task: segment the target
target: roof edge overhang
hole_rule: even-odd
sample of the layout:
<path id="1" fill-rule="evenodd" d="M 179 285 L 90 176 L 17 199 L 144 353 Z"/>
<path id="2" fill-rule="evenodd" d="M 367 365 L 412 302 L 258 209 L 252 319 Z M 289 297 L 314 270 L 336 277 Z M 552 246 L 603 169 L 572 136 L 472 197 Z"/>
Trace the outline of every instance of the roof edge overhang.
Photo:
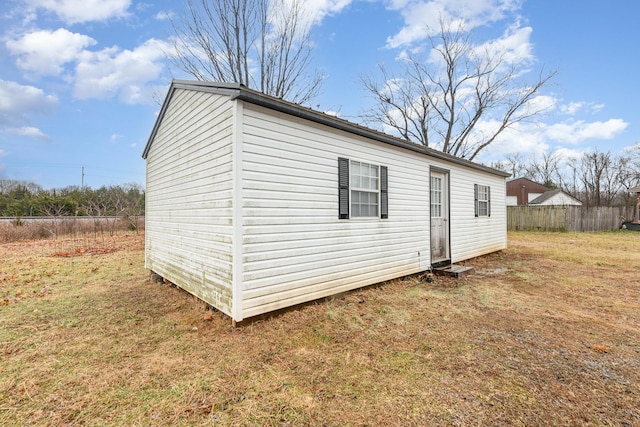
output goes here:
<path id="1" fill-rule="evenodd" d="M 339 118 L 304 107 L 264 95 L 257 92 L 242 88 L 231 98 L 247 102 L 264 107 L 329 126 L 336 129 L 405 149 L 443 160 L 504 177 L 509 177 L 509 173 L 492 168 L 451 155 L 428 147 L 405 141 L 387 134 L 373 130 Z"/>
<path id="2" fill-rule="evenodd" d="M 239 83 L 223 83 L 200 81 L 194 81 L 173 79 L 170 85 L 157 118 L 153 127 L 142 154 L 142 158 L 146 159 L 154 139 L 175 91 L 177 89 L 197 90 L 197 91 L 213 93 L 230 96 L 230 97 L 242 87 Z"/>
<path id="3" fill-rule="evenodd" d="M 553 198 L 554 197 L 559 194 L 561 194 L 569 198 L 578 203 L 582 204 L 582 201 L 581 201 L 570 194 L 566 192 L 561 189 L 553 189 L 555 190 L 550 190 L 544 193 L 537 197 L 533 200 L 527 203 L 530 205 L 541 205 L 543 202 Z"/>
<path id="4" fill-rule="evenodd" d="M 510 176 L 510 173 L 489 167 L 427 147 L 410 142 L 401 139 L 318 111 L 255 91 L 237 83 L 224 83 L 178 80 L 173 80 L 144 151 L 142 157 L 146 159 L 151 145 L 175 89 L 188 89 L 227 95 L 233 100 L 238 100 L 311 121 L 339 130 L 359 136 L 381 142 L 428 156 L 506 178 Z"/>

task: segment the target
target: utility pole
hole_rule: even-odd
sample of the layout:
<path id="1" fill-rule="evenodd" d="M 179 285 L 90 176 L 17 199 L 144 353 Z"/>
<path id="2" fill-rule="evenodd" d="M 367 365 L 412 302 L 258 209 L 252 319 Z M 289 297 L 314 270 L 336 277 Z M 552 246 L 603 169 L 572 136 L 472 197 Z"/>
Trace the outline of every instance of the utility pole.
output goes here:
<path id="1" fill-rule="evenodd" d="M 84 188 L 84 177 L 85 175 L 84 170 L 84 166 L 82 166 L 82 181 L 81 181 L 82 183 L 81 188 Z"/>

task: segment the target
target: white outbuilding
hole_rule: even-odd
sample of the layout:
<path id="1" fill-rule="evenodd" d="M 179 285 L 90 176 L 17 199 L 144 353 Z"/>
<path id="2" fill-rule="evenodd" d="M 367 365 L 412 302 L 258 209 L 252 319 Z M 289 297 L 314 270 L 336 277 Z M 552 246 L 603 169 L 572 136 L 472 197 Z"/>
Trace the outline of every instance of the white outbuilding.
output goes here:
<path id="1" fill-rule="evenodd" d="M 569 194 L 559 189 L 554 190 L 550 190 L 545 192 L 531 200 L 528 204 L 530 206 L 582 206 L 582 202 Z"/>
<path id="2" fill-rule="evenodd" d="M 323 113 L 256 92 L 238 84 L 182 81 L 173 80 L 143 153 L 146 164 L 146 220 L 145 266 L 238 321 L 282 308 L 486 254 L 506 248 L 507 240 L 505 173 L 384 134 Z"/>

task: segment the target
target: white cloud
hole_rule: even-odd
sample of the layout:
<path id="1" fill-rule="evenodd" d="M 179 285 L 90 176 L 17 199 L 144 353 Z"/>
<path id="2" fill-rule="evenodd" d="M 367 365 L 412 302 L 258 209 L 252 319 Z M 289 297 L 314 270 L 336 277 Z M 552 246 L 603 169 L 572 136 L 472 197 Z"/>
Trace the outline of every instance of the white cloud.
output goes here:
<path id="1" fill-rule="evenodd" d="M 521 122 L 515 124 L 503 131 L 487 149 L 487 155 L 502 155 L 514 153 L 520 153 L 524 155 L 531 154 L 540 154 L 547 151 L 549 147 L 543 131 L 539 125 L 531 123 L 525 123 Z M 497 121 L 483 122 L 478 123 L 478 132 L 494 130 L 501 124 Z"/>
<path id="2" fill-rule="evenodd" d="M 164 68 L 163 61 L 165 57 L 164 51 L 168 51 L 169 47 L 166 42 L 150 39 L 133 50 L 121 50 L 117 47 L 113 47 L 96 52 L 83 51 L 76 68 L 76 78 L 74 90 L 75 96 L 80 99 L 95 98 L 109 98 L 117 96 L 124 102 L 132 104 L 139 103 L 151 102 L 152 93 L 158 88 L 148 86 L 148 83 L 159 78 Z"/>
<path id="3" fill-rule="evenodd" d="M 560 107 L 560 111 L 565 114 L 571 115 L 575 115 L 584 105 L 584 103 L 580 102 L 570 102 L 567 104 L 565 104 Z"/>
<path id="4" fill-rule="evenodd" d="M 271 14 L 270 19 L 271 23 L 277 26 L 282 25 L 287 25 L 285 16 L 287 11 L 295 3 L 302 9 L 301 18 L 299 24 L 299 28 L 310 28 L 315 25 L 319 25 L 325 17 L 338 13 L 350 4 L 354 0 L 306 0 L 302 1 L 292 0 L 271 0 Z"/>
<path id="5" fill-rule="evenodd" d="M 47 94 L 40 89 L 32 86 L 21 85 L 15 82 L 0 80 L 0 132 L 7 134 L 12 134 L 35 139 L 47 140 L 51 139 L 46 134 L 36 127 L 29 126 L 29 116 L 34 113 L 49 113 L 57 106 L 58 101 L 56 96 Z"/>
<path id="6" fill-rule="evenodd" d="M 124 136 L 120 134 L 112 134 L 110 137 L 110 142 L 113 144 L 118 141 L 118 140 L 123 138 Z"/>
<path id="7" fill-rule="evenodd" d="M 14 128 L 15 127 L 10 127 L 3 129 L 4 132 L 14 134 L 19 136 L 47 141 L 49 141 L 50 137 L 44 133 L 39 129 L 35 127 L 29 126 L 20 127 Z"/>
<path id="8" fill-rule="evenodd" d="M 170 50 L 166 42 L 153 39 L 148 40 L 133 50 L 122 49 L 116 46 L 96 51 L 87 50 L 88 47 L 97 44 L 96 40 L 88 36 L 76 33 L 61 28 L 54 31 L 40 30 L 29 33 L 17 38 L 6 41 L 7 48 L 17 59 L 16 63 L 19 67 L 36 75 L 45 75 L 64 76 L 65 80 L 74 83 L 74 95 L 79 99 L 98 98 L 102 99 L 117 96 L 123 101 L 130 104 L 151 102 L 152 94 L 157 88 L 147 84 L 158 78 L 164 69 L 165 52 Z"/>
<path id="9" fill-rule="evenodd" d="M 579 158 L 585 150 L 564 147 L 560 144 L 568 144 L 575 145 L 586 140 L 609 140 L 614 138 L 629 125 L 621 119 L 611 119 L 605 122 L 598 121 L 594 122 L 579 121 L 568 123 L 545 124 L 541 122 L 537 123 L 529 123 L 519 122 L 502 132 L 487 149 L 482 157 L 494 157 L 517 152 L 526 155 L 540 155 L 548 151 L 551 146 L 556 146 L 556 152 L 565 160 L 572 158 Z M 484 121 L 478 123 L 476 132 L 487 132 L 496 127 L 499 123 L 490 121 Z"/>
<path id="10" fill-rule="evenodd" d="M 95 40 L 88 36 L 71 32 L 63 28 L 54 31 L 44 30 L 36 31 L 26 34 L 19 38 L 7 41 L 6 45 L 11 54 L 18 57 L 16 63 L 19 68 L 32 72 L 38 75 L 58 75 L 62 73 L 64 64 L 75 61 L 86 47 L 96 44 Z"/>
<path id="11" fill-rule="evenodd" d="M 550 138 L 557 141 L 567 143 L 576 144 L 589 139 L 611 140 L 627 128 L 628 123 L 621 119 L 610 119 L 604 122 L 600 121 L 591 122 L 579 121 L 559 123 L 549 126 L 545 134 Z"/>
<path id="12" fill-rule="evenodd" d="M 569 102 L 568 104 L 564 104 L 560 106 L 560 111 L 565 114 L 570 115 L 576 115 L 579 111 L 585 110 L 590 113 L 594 114 L 600 111 L 604 108 L 604 104 L 598 104 L 590 102 Z"/>
<path id="13" fill-rule="evenodd" d="M 421 2 L 415 3 L 411 2 L 400 6 L 402 7 L 401 13 L 404 19 L 405 23 L 404 27 L 395 35 L 387 39 L 387 47 L 394 48 L 409 45 L 415 42 L 423 40 L 428 36 L 433 34 L 428 32 L 429 27 L 430 29 L 438 28 L 438 20 L 441 12 L 435 2 Z"/>
<path id="14" fill-rule="evenodd" d="M 327 16 L 338 13 L 350 4 L 352 0 L 305 0 L 302 4 L 306 11 L 305 15 L 312 18 L 314 24 L 318 24 Z"/>
<path id="15" fill-rule="evenodd" d="M 14 126 L 27 123 L 27 115 L 31 113 L 47 113 L 53 110 L 57 106 L 58 101 L 56 96 L 47 94 L 40 89 L 33 86 L 26 86 L 10 81 L 0 80 L 0 125 L 5 125 Z"/>
<path id="16" fill-rule="evenodd" d="M 120 18 L 128 16 L 128 9 L 132 0 L 29 0 L 25 2 L 34 9 L 43 9 L 52 12 L 62 20 L 68 24 L 80 23 L 92 21 L 102 21 L 114 18 Z"/>
<path id="17" fill-rule="evenodd" d="M 539 95 L 530 99 L 530 100 L 523 109 L 523 113 L 527 114 L 527 115 L 531 114 L 538 115 L 542 114 L 546 114 L 550 112 L 555 109 L 558 102 L 558 99 L 552 96 L 546 95 Z"/>
<path id="18" fill-rule="evenodd" d="M 161 11 L 157 13 L 154 18 L 157 20 L 161 21 L 170 20 L 174 17 L 175 14 L 173 12 L 169 11 Z"/>
<path id="19" fill-rule="evenodd" d="M 467 31 L 477 27 L 501 20 L 510 12 L 516 11 L 521 8 L 522 0 L 477 0 L 473 1 L 463 0 L 392 0 L 388 7 L 389 9 L 399 11 L 404 19 L 404 27 L 395 35 L 387 39 L 387 46 L 391 48 L 407 46 L 425 39 L 439 28 L 439 22 L 441 18 L 446 22 L 451 23 L 455 26 L 459 24 L 463 25 Z"/>
<path id="20" fill-rule="evenodd" d="M 628 153 L 633 153 L 640 154 L 640 142 L 637 142 L 629 146 L 627 146 L 623 148 L 623 152 Z"/>
<path id="21" fill-rule="evenodd" d="M 558 149 L 554 152 L 554 156 L 566 162 L 571 159 L 580 159 L 585 152 L 584 150 L 579 150 L 563 147 Z"/>
<path id="22" fill-rule="evenodd" d="M 514 25 L 507 30 L 500 38 L 494 39 L 475 47 L 473 54 L 480 55 L 489 54 L 489 57 L 499 57 L 504 65 L 520 64 L 532 61 L 534 57 L 532 52 L 533 48 L 530 40 L 533 29 L 530 27 L 521 27 Z"/>

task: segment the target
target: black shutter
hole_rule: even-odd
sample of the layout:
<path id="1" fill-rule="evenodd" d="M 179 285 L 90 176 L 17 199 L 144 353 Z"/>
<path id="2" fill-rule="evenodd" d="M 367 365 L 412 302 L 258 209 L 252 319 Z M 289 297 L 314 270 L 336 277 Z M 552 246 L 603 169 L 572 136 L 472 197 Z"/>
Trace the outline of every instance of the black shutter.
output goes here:
<path id="1" fill-rule="evenodd" d="M 475 217 L 478 217 L 479 216 L 478 195 L 478 185 L 476 184 L 474 184 L 474 211 Z"/>
<path id="2" fill-rule="evenodd" d="M 487 214 L 490 218 L 491 214 L 491 194 L 490 187 L 487 187 Z"/>
<path id="3" fill-rule="evenodd" d="M 380 214 L 382 219 L 388 219 L 388 170 L 386 166 L 381 166 L 380 169 Z"/>
<path id="4" fill-rule="evenodd" d="M 349 219 L 349 160 L 345 158 L 338 158 L 339 174 L 339 219 Z"/>

